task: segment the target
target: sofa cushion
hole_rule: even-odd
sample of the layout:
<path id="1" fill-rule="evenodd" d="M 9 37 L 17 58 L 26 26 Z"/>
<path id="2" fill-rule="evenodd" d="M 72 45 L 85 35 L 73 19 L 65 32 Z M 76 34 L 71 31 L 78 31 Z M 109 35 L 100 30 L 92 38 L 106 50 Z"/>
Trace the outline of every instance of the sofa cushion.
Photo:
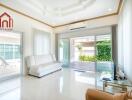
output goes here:
<path id="1" fill-rule="evenodd" d="M 46 69 L 50 69 L 58 67 L 61 67 L 59 63 L 53 63 L 46 66 L 43 66 L 39 67 L 38 72 L 40 72 Z"/>
<path id="2" fill-rule="evenodd" d="M 49 72 L 53 70 L 54 71 L 60 69 L 61 69 L 61 64 L 59 63 L 52 63 L 50 64 L 44 64 L 36 66 L 31 67 L 29 71 L 30 74 L 38 75 L 42 73 L 48 73 L 49 70 Z"/>
<path id="3" fill-rule="evenodd" d="M 57 62 L 56 61 L 55 56 L 53 55 L 48 54 L 50 55 L 46 55 L 32 56 L 27 58 L 27 64 L 29 68 L 29 74 L 32 75 L 40 77 L 52 72 L 56 71 L 57 70 L 61 69 L 61 64 Z"/>
<path id="4" fill-rule="evenodd" d="M 56 68 L 54 67 L 60 67 L 61 66 L 60 63 L 50 63 L 52 64 L 48 64 L 38 65 L 40 66 L 36 67 L 36 70 L 39 74 L 42 70 L 42 72 L 47 69 L 54 68 L 52 67 Z"/>

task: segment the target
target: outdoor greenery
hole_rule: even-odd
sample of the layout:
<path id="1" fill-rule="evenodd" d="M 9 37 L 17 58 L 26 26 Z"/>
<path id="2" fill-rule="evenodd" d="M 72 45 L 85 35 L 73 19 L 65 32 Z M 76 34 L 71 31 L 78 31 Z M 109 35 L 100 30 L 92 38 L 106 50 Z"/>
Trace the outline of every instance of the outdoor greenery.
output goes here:
<path id="1" fill-rule="evenodd" d="M 80 61 L 111 61 L 111 41 L 100 41 L 96 42 L 96 44 L 97 52 L 95 53 L 97 53 L 96 56 L 92 56 L 80 55 L 79 58 Z"/>
<path id="2" fill-rule="evenodd" d="M 97 56 L 96 54 L 97 60 L 102 61 L 111 61 L 111 41 L 98 41 L 96 44 L 97 52 Z"/>
<path id="3" fill-rule="evenodd" d="M 80 61 L 92 61 L 92 62 L 96 61 L 96 56 L 90 56 L 80 55 L 79 58 Z"/>

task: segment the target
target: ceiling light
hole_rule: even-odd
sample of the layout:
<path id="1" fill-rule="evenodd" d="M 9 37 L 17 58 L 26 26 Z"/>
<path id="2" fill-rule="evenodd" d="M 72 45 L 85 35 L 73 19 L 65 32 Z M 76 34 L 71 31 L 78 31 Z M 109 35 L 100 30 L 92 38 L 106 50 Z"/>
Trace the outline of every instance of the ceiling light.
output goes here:
<path id="1" fill-rule="evenodd" d="M 111 7 L 110 9 L 109 7 L 108 11 L 112 11 Z"/>

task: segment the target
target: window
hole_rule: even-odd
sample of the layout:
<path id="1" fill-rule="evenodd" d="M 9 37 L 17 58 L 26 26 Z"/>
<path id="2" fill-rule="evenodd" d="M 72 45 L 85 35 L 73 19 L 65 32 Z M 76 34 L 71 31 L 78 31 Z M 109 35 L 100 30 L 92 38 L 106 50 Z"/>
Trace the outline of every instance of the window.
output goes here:
<path id="1" fill-rule="evenodd" d="M 35 31 L 34 38 L 34 54 L 36 55 L 40 55 L 49 54 L 50 52 L 50 33 L 48 33 L 40 31 Z"/>
<path id="2" fill-rule="evenodd" d="M 20 58 L 20 45 L 6 44 L 0 44 L 0 57 L 4 58 L 5 59 L 16 59 Z"/>

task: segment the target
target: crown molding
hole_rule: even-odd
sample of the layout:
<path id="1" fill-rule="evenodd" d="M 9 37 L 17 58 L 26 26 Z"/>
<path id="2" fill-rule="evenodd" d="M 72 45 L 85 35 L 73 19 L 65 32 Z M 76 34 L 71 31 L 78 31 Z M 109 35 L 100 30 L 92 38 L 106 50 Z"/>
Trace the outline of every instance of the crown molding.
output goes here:
<path id="1" fill-rule="evenodd" d="M 21 15 L 36 21 L 46 25 L 50 27 L 54 27 L 40 20 L 26 14 L 12 8 L 1 3 L 0 2 L 0 6 L 14 12 Z"/>
<path id="2" fill-rule="evenodd" d="M 92 20 L 98 19 L 111 16 L 118 15 L 120 11 L 123 1 L 124 0 L 120 0 L 118 8 L 116 12 L 114 13 L 105 15 L 92 18 L 80 20 L 79 21 L 75 21 L 68 23 L 60 25 L 54 26 L 52 27 L 56 28 L 60 27 L 74 24 L 87 21 Z"/>
<path id="3" fill-rule="evenodd" d="M 14 9 L 8 6 L 1 3 L 0 4 L 1 7 L 5 8 L 14 12 L 21 15 L 29 18 L 36 21 L 46 25 L 52 28 L 56 28 L 60 27 L 74 24 L 87 21 L 92 20 L 98 19 L 111 16 L 116 15 L 118 15 L 120 11 L 123 1 L 124 0 L 120 0 L 119 2 L 119 6 L 118 7 L 117 12 L 110 14 L 105 15 L 92 18 L 88 19 L 78 20 L 80 21 L 75 21 L 68 23 L 60 25 L 53 26 L 48 24 L 49 23 L 46 23 L 40 20 L 28 15 L 24 13 Z"/>

